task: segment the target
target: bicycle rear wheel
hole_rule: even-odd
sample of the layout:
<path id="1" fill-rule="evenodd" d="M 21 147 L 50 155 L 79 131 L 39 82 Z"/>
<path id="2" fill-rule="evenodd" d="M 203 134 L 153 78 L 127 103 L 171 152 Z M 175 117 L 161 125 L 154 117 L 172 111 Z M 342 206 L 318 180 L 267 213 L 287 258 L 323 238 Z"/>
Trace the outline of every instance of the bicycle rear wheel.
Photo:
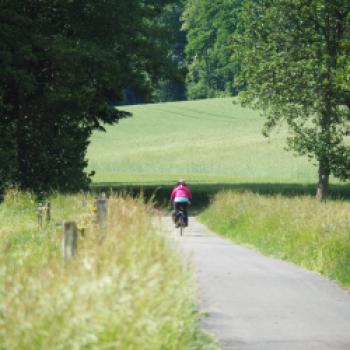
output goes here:
<path id="1" fill-rule="evenodd" d="M 184 235 L 183 234 L 183 233 L 185 226 L 185 219 L 183 215 L 181 215 L 179 216 L 179 220 L 180 236 Z"/>

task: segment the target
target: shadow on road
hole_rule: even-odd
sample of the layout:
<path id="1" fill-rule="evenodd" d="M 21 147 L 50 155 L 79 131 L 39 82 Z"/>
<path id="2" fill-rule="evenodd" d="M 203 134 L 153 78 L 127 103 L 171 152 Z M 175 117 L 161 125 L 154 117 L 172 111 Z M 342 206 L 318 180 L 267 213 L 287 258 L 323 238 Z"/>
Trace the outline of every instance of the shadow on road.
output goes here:
<path id="1" fill-rule="evenodd" d="M 251 192 L 266 195 L 281 195 L 290 197 L 302 195 L 306 195 L 315 196 L 316 185 L 312 184 L 284 183 L 239 183 L 229 184 L 225 183 L 209 184 L 193 184 L 189 183 L 191 189 L 193 193 L 193 199 L 190 211 L 190 215 L 195 215 L 205 209 L 216 194 L 221 191 Z M 158 208 L 165 208 L 169 207 L 169 196 L 173 186 L 169 185 L 143 184 L 138 185 L 125 183 L 97 183 L 92 185 L 92 192 L 120 192 L 127 193 L 133 196 L 138 196 L 142 193 L 146 200 L 154 199 L 153 200 Z M 330 198 L 335 199 L 350 199 L 350 184 L 333 184 L 330 189 Z"/>

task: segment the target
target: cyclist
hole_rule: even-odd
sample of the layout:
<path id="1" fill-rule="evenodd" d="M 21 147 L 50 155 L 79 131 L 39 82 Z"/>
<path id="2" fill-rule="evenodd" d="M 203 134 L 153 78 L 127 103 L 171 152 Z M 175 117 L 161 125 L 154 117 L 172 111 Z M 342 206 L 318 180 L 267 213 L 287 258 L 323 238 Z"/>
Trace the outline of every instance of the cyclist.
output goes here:
<path id="1" fill-rule="evenodd" d="M 185 214 L 185 225 L 188 226 L 188 219 L 187 208 L 189 204 L 191 204 L 190 200 L 192 199 L 192 194 L 184 179 L 180 179 L 177 183 L 175 187 L 173 189 L 170 197 L 174 204 L 173 220 L 175 221 L 175 219 L 179 210 L 182 209 Z"/>

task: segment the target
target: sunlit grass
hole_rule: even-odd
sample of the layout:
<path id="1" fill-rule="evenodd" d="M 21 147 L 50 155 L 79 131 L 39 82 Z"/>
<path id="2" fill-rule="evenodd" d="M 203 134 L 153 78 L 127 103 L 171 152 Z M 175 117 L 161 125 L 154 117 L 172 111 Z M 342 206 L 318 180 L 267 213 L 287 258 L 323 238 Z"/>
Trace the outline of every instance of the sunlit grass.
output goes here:
<path id="1" fill-rule="evenodd" d="M 37 228 L 35 202 L 31 195 L 11 193 L 6 196 L 5 203 L 0 205 L 0 349 L 7 349 L 189 349 L 216 349 L 215 345 L 199 329 L 199 315 L 196 310 L 195 297 L 190 274 L 185 263 L 181 261 L 173 244 L 155 229 L 150 218 L 151 207 L 131 198 L 112 197 L 109 201 L 108 233 L 88 229 L 84 238 L 79 237 L 78 256 L 63 265 L 60 252 L 60 244 L 62 233 L 61 222 L 65 219 L 82 220 L 91 210 L 93 197 L 84 195 L 70 196 L 57 195 L 51 198 L 53 221 L 41 229 Z"/>
<path id="2" fill-rule="evenodd" d="M 312 270 L 317 271 L 338 281 L 345 286 L 350 287 L 350 203 L 342 201 L 330 201 L 326 203 L 319 203 L 313 198 L 307 196 L 291 198 L 279 196 L 265 196 L 249 193 L 242 193 L 222 192 L 216 196 L 212 204 L 200 218 L 211 228 L 236 242 L 255 247 L 267 254 L 294 262 Z"/>
<path id="3" fill-rule="evenodd" d="M 130 106 L 121 108 L 133 113 L 133 117 L 122 120 L 119 124 L 107 127 L 107 133 L 97 132 L 93 135 L 91 144 L 88 151 L 89 168 L 97 171 L 93 182 L 131 182 L 135 183 L 152 182 L 170 182 L 182 176 L 193 182 L 211 183 L 216 182 L 236 182 L 243 178 L 245 182 L 301 182 L 314 181 L 316 170 L 306 158 L 294 157 L 292 153 L 285 151 L 286 141 L 286 129 L 282 128 L 268 139 L 264 137 L 261 132 L 263 121 L 258 112 L 235 105 L 232 98 Z"/>

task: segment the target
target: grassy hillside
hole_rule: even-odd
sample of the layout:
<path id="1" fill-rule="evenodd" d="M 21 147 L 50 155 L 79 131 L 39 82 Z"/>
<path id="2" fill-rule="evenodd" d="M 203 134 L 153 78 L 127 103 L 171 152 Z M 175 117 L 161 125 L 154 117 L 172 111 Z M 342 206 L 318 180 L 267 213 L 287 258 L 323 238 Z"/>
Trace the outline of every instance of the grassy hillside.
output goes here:
<path id="1" fill-rule="evenodd" d="M 133 117 L 123 120 L 117 125 L 107 128 L 107 133 L 94 133 L 88 153 L 90 169 L 96 170 L 95 182 L 168 183 L 182 176 L 192 182 L 202 183 L 267 182 L 303 182 L 314 181 L 316 170 L 306 159 L 298 158 L 285 151 L 285 131 L 276 132 L 269 140 L 261 135 L 262 119 L 257 112 L 232 104 L 232 98 L 207 100 L 123 107 L 123 109 L 133 113 Z"/>

